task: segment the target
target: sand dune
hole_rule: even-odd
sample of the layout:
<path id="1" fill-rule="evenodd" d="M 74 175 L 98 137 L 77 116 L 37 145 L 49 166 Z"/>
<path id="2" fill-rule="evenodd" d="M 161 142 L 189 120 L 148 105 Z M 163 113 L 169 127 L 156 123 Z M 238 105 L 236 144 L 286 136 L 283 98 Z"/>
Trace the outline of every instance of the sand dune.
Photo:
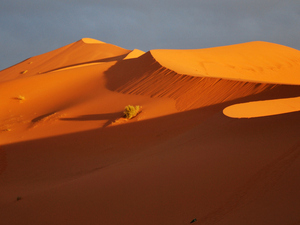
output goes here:
<path id="1" fill-rule="evenodd" d="M 177 72 L 177 73 L 193 75 L 194 76 L 219 78 L 259 83 L 261 82 L 266 83 L 291 84 L 300 84 L 300 79 L 296 72 L 299 70 L 300 62 L 299 51 L 285 46 L 264 42 L 250 42 L 248 43 L 238 44 L 236 45 L 194 50 L 152 50 L 151 53 L 153 56 L 160 64 Z"/>
<path id="2" fill-rule="evenodd" d="M 142 51 L 138 49 L 135 49 L 129 53 L 124 59 L 128 59 L 137 58 L 144 54 L 145 52 Z"/>
<path id="3" fill-rule="evenodd" d="M 299 76 L 297 76 L 300 66 L 299 51 L 276 45 L 267 43 L 263 50 L 261 50 L 264 43 L 258 42 L 234 46 L 228 46 L 220 49 L 218 48 L 199 50 L 153 50 L 133 60 L 120 61 L 106 72 L 108 83 L 108 88 L 122 93 L 144 95 L 154 97 L 168 97 L 176 100 L 178 110 L 184 110 L 196 108 L 224 102 L 259 93 L 263 91 L 269 90 L 283 84 L 300 84 Z M 247 67 L 255 67 L 258 61 L 255 57 L 257 51 L 252 51 L 252 56 L 249 49 L 253 49 L 257 45 L 256 49 L 265 53 L 265 48 L 270 48 L 270 53 L 264 55 L 264 60 L 268 62 L 262 72 L 249 71 Z M 285 58 L 291 61 L 285 69 L 284 65 L 281 69 L 273 69 L 273 65 L 278 65 L 280 62 L 274 52 L 279 51 L 277 48 L 281 50 L 286 49 L 292 52 L 291 59 Z M 213 70 L 209 70 L 202 66 L 204 57 L 210 57 L 211 64 L 215 60 Z M 240 68 L 227 70 L 223 65 L 229 59 L 233 62 L 236 60 L 235 66 Z M 252 58 L 252 61 L 247 61 L 247 57 Z M 281 78 L 285 81 L 280 83 Z M 271 79 L 273 82 L 266 82 Z M 245 50 L 244 56 L 241 54 Z M 274 45 L 275 50 L 271 49 Z M 134 65 L 143 65 L 138 67 Z"/>
<path id="4" fill-rule="evenodd" d="M 300 223 L 299 210 L 300 132 L 299 107 L 300 85 L 300 51 L 283 46 L 265 42 L 254 42 L 206 49 L 184 50 L 152 50 L 146 53 L 137 49 L 128 50 L 90 38 L 84 38 L 78 41 L 50 52 L 32 57 L 0 72 L 0 191 L 0 203 L 1 223 L 6 224 L 150 224 L 188 224 L 192 221 L 202 225 L 241 224 L 285 224 L 292 225 Z M 142 106 L 142 113 L 130 120 L 122 119 L 124 107 L 129 104 Z"/>
<path id="5" fill-rule="evenodd" d="M 95 40 L 91 39 L 84 38 L 74 43 L 68 45 L 47 53 L 29 58 L 18 64 L 1 71 L 0 72 L 0 81 L 5 81 L 18 78 L 22 78 L 43 73 L 60 68 L 63 68 L 68 66 L 77 65 L 84 63 L 100 62 L 105 61 L 103 62 L 113 61 L 124 58 L 130 51 L 116 46 Z"/>

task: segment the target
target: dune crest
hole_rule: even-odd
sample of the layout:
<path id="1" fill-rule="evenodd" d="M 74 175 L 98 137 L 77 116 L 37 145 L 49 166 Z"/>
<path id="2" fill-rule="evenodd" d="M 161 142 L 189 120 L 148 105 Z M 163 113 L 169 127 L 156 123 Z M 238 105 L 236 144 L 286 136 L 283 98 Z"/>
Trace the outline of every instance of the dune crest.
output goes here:
<path id="1" fill-rule="evenodd" d="M 131 51 L 124 59 L 128 59 L 137 58 L 144 54 L 145 54 L 145 52 L 138 49 L 135 49 Z"/>
<path id="2" fill-rule="evenodd" d="M 163 66 L 179 73 L 200 77 L 220 78 L 240 81 L 244 81 L 258 83 L 287 84 L 300 85 L 300 77 L 298 74 L 300 67 L 300 51 L 281 45 L 265 42 L 258 42 L 252 42 L 227 46 L 217 47 L 205 49 L 185 50 L 151 50 L 151 53 L 156 60 Z"/>
<path id="3" fill-rule="evenodd" d="M 105 44 L 105 42 L 102 42 L 102 41 L 90 38 L 84 38 L 80 39 L 85 43 L 90 44 Z"/>
<path id="4" fill-rule="evenodd" d="M 114 61 L 121 60 L 131 51 L 111 44 L 107 44 L 96 40 L 92 44 L 84 42 L 83 39 L 70 44 L 49 52 L 36 56 L 30 58 L 20 63 L 1 71 L 0 72 L 0 81 L 7 81 L 20 78 L 25 78 L 31 76 L 38 75 L 47 72 L 68 67 L 91 63 L 104 62 Z M 26 71 L 26 73 L 22 72 Z"/>
<path id="5" fill-rule="evenodd" d="M 115 65 L 105 72 L 108 80 L 107 87 L 112 90 L 127 94 L 142 95 L 153 97 L 167 97 L 176 100 L 176 106 L 180 111 L 207 106 L 220 103 L 255 94 L 272 89 L 278 86 L 277 84 L 259 83 L 240 81 L 204 76 L 194 76 L 187 74 L 181 74 L 174 71 L 163 66 L 152 56 L 152 52 L 148 52 L 138 58 L 126 61 L 120 61 Z"/>

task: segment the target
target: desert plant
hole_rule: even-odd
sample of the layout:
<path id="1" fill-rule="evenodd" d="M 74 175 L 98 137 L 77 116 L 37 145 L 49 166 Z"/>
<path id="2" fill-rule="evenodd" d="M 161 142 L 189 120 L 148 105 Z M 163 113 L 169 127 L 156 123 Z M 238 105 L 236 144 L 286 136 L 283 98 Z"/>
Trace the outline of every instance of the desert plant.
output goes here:
<path id="1" fill-rule="evenodd" d="M 23 95 L 19 95 L 17 98 L 17 99 L 23 101 L 21 100 L 25 100 L 25 97 Z"/>
<path id="2" fill-rule="evenodd" d="M 24 74 L 28 72 L 28 70 L 24 70 L 26 71 L 22 71 L 21 74 Z"/>
<path id="3" fill-rule="evenodd" d="M 197 219 L 195 218 L 189 223 L 193 223 L 197 221 Z"/>
<path id="4" fill-rule="evenodd" d="M 124 117 L 128 119 L 130 119 L 134 117 L 139 113 L 141 108 L 140 106 L 135 106 L 129 105 L 125 107 L 124 113 Z"/>

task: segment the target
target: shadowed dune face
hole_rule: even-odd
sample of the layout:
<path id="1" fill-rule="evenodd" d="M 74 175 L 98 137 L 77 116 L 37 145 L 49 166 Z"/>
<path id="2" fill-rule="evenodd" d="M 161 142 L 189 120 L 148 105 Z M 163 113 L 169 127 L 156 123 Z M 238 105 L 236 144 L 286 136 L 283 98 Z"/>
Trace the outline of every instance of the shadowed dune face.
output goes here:
<path id="1" fill-rule="evenodd" d="M 0 175 L 4 172 L 7 166 L 6 156 L 6 152 L 2 149 L 0 147 Z"/>
<path id="2" fill-rule="evenodd" d="M 120 61 L 106 71 L 107 83 L 107 87 L 111 90 L 127 94 L 143 95 L 154 97 L 166 97 L 174 99 L 178 110 L 186 110 L 220 103 L 236 99 L 255 94 L 272 89 L 284 84 L 295 85 L 300 84 L 300 78 L 297 73 L 300 69 L 300 51 L 275 44 L 260 42 L 252 42 L 243 44 L 208 49 L 190 50 L 151 50 L 138 58 L 124 61 Z"/>
<path id="3" fill-rule="evenodd" d="M 300 88 L 299 81 L 299 51 L 271 43 L 257 42 L 207 49 L 185 50 L 152 50 L 146 53 L 136 49 L 132 51 L 89 38 L 84 39 L 50 52 L 31 58 L 0 72 L 0 191 L 0 201 L 1 223 L 10 225 L 71 224 L 75 225 L 118 224 L 142 224 L 146 225 L 161 224 L 189 224 L 192 220 L 196 224 L 225 225 L 266 225 L 299 224 L 299 213 L 300 153 L 299 138 L 300 134 L 299 105 Z M 121 117 L 126 105 L 142 105 L 142 112 L 129 121 Z"/>
<path id="4" fill-rule="evenodd" d="M 285 219 L 280 219 L 277 207 L 281 210 L 281 216 L 289 216 L 289 221 L 296 221 L 298 215 L 289 207 L 290 201 L 277 195 L 287 195 L 299 181 L 287 175 L 296 175 L 299 168 L 299 149 L 296 145 L 299 139 L 294 135 L 289 135 L 289 131 L 297 132 L 299 112 L 266 119 L 236 120 L 225 118 L 219 112 L 211 118 L 207 115 L 203 118 L 203 108 L 152 120 L 84 132 L 14 144 L 5 146 L 5 151 L 15 160 L 8 163 L 14 170 L 2 177 L 3 189 L 7 194 L 6 201 L 19 193 L 24 197 L 22 205 L 13 205 L 7 208 L 6 214 L 2 217 L 2 221 L 10 221 L 9 213 L 14 212 L 15 218 L 21 218 L 33 224 L 43 221 L 63 223 L 65 217 L 75 218 L 74 224 L 89 223 L 100 220 L 104 223 L 119 224 L 141 223 L 150 224 L 161 222 L 179 224 L 188 222 L 195 217 L 203 224 L 222 224 L 224 220 L 234 224 L 239 224 L 247 220 L 251 222 L 278 219 L 280 224 Z M 284 211 L 276 204 L 267 204 L 269 196 L 285 206 Z M 19 184 L 30 182 L 26 186 L 11 190 L 12 179 Z M 266 219 L 262 214 L 265 209 L 261 207 L 266 207 L 274 213 Z M 193 126 L 183 130 L 181 123 L 190 123 L 194 121 Z M 248 209 L 259 215 L 254 218 L 252 214 L 247 214 Z M 46 211 L 41 215 L 35 215 L 42 209 Z M 120 212 L 116 220 L 116 211 Z M 294 198 L 299 199 L 299 192 Z M 291 186 L 287 191 L 286 185 Z M 210 108 L 207 113 L 212 113 Z M 74 210 L 79 212 L 74 215 Z M 22 164 L 22 170 L 18 169 Z"/>
<path id="5" fill-rule="evenodd" d="M 193 76 L 186 74 L 179 74 L 171 70 L 160 65 L 160 63 L 155 60 L 149 52 L 138 58 L 124 61 L 119 61 L 105 72 L 107 80 L 107 86 L 110 90 L 120 92 L 125 94 L 142 95 L 153 97 L 167 97 L 176 100 L 176 106 L 179 111 L 202 107 L 236 99 L 266 91 L 276 87 L 276 84 L 257 83 L 240 81 L 236 81 L 219 78 Z"/>

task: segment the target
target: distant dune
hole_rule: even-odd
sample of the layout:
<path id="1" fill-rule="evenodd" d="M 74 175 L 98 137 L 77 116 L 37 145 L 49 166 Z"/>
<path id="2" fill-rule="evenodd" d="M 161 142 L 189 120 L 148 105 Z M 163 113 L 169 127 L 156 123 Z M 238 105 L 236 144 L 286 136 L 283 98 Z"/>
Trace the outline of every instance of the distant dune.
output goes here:
<path id="1" fill-rule="evenodd" d="M 1 223 L 11 225 L 70 224 L 75 225 L 92 224 L 179 224 L 242 225 L 253 224 L 291 225 L 300 224 L 300 193 L 299 189 L 300 153 L 300 51 L 281 45 L 259 41 L 206 49 L 174 50 L 161 49 L 144 52 L 138 49 L 130 50 L 89 38 L 83 39 L 52 51 L 29 58 L 0 72 L 0 186 L 1 194 L 0 201 Z M 129 120 L 122 117 L 126 105 L 140 105 L 142 109 L 137 116 Z"/>

